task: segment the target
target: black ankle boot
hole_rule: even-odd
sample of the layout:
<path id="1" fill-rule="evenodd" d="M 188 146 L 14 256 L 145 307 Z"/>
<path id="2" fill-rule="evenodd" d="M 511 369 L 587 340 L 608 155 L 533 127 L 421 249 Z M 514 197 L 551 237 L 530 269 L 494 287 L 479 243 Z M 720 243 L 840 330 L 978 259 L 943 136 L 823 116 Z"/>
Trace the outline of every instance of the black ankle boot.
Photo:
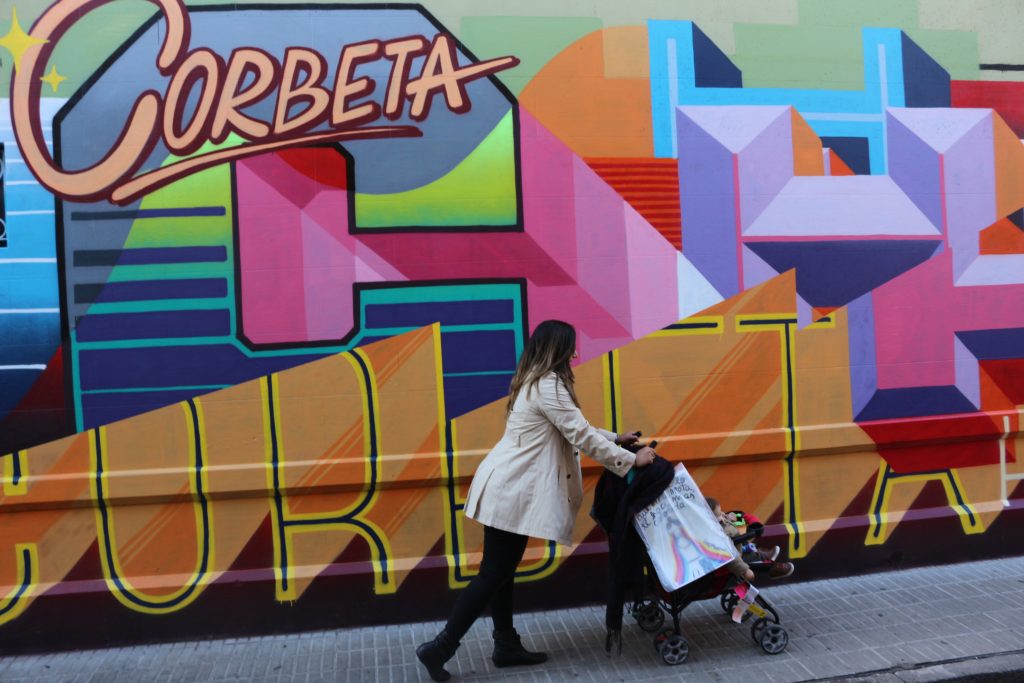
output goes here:
<path id="1" fill-rule="evenodd" d="M 519 634 L 514 628 L 507 630 L 493 630 L 494 646 L 492 660 L 497 667 L 503 667 L 519 665 L 531 665 L 543 663 L 548 659 L 547 654 L 542 652 L 530 652 L 523 647 Z"/>
<path id="2" fill-rule="evenodd" d="M 448 681 L 451 677 L 450 673 L 444 669 L 444 664 L 452 657 L 461 643 L 453 639 L 444 629 L 435 638 L 418 646 L 416 650 L 417 657 L 426 668 L 431 679 L 438 682 Z"/>

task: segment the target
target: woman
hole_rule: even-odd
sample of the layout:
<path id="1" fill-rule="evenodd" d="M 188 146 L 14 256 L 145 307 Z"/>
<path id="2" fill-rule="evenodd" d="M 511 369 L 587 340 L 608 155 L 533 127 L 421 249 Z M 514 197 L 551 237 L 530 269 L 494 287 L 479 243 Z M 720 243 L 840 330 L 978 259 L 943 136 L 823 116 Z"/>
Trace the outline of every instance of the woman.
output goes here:
<path id="1" fill-rule="evenodd" d="M 590 426 L 580 411 L 570 361 L 577 357 L 575 328 L 564 322 L 550 319 L 538 325 L 526 345 L 511 383 L 505 434 L 479 466 L 469 490 L 464 510 L 466 516 L 484 525 L 484 552 L 479 572 L 458 597 L 445 628 L 434 639 L 419 646 L 416 653 L 434 681 L 446 681 L 451 677 L 443 666 L 454 654 L 463 636 L 489 603 L 492 611 L 494 646 L 492 659 L 497 667 L 546 662 L 547 654 L 525 651 L 513 624 L 513 578 L 530 536 L 570 546 L 575 519 L 584 498 L 577 448 L 619 476 L 625 476 L 633 466 L 643 467 L 653 462 L 654 450 L 645 447 L 634 454 L 620 446 L 633 444 L 638 436 L 628 433 L 619 435 Z"/>

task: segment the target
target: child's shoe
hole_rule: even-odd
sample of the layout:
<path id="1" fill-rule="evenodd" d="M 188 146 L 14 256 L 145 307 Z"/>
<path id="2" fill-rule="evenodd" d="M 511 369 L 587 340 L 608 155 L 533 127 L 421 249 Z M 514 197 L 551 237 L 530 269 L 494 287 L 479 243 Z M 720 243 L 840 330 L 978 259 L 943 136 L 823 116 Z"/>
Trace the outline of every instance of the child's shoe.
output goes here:
<path id="1" fill-rule="evenodd" d="M 774 562 L 770 568 L 768 573 L 770 578 L 775 579 L 779 579 L 787 577 L 793 574 L 795 570 L 794 564 L 789 562 Z"/>

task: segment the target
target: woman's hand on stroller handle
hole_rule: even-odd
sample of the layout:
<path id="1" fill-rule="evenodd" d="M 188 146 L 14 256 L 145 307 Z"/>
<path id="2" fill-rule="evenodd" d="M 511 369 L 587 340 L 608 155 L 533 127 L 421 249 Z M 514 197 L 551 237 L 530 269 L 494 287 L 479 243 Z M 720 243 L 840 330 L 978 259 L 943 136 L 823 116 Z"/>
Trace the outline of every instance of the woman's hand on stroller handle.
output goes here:
<path id="1" fill-rule="evenodd" d="M 616 434 L 615 443 L 627 449 L 637 444 L 642 433 L 639 429 L 635 431 Z"/>
<path id="2" fill-rule="evenodd" d="M 656 456 L 653 446 L 657 443 L 653 441 L 648 445 L 643 447 L 636 453 L 635 466 L 638 467 L 645 467 L 651 464 Z"/>

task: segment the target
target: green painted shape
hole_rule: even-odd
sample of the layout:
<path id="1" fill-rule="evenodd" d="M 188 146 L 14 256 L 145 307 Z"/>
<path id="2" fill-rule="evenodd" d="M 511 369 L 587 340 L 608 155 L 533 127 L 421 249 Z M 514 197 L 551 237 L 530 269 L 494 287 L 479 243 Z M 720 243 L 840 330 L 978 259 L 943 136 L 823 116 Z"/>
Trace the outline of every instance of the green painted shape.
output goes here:
<path id="1" fill-rule="evenodd" d="M 459 38 L 479 59 L 484 60 L 509 55 L 517 57 L 521 62 L 517 67 L 502 72 L 497 76 L 517 96 L 535 75 L 554 57 L 579 39 L 592 32 L 603 28 L 604 22 L 598 17 L 480 16 L 468 16 L 462 18 L 459 25 Z"/>
<path id="2" fill-rule="evenodd" d="M 915 4 L 888 0 L 869 0 L 853 3 L 836 0 L 815 0 L 800 2 L 800 23 L 794 26 L 751 24 L 735 24 L 736 52 L 732 60 L 742 70 L 744 87 L 767 87 L 854 90 L 864 89 L 862 27 L 899 28 L 948 71 L 953 79 L 978 79 L 978 36 L 970 31 L 931 30 L 918 28 L 918 12 Z"/>
<path id="3" fill-rule="evenodd" d="M 854 2 L 846 0 L 799 0 L 799 22 L 801 26 L 810 27 L 852 26 L 863 25 L 878 27 L 901 26 L 917 26 L 918 10 L 916 2 L 885 0 L 858 0 Z"/>
<path id="4" fill-rule="evenodd" d="M 229 248 L 229 262 L 232 245 L 233 210 L 231 191 L 231 164 L 222 164 L 180 179 L 145 196 L 139 209 L 182 208 L 220 206 L 225 207 L 225 215 L 210 217 L 186 217 L 150 218 L 135 220 L 125 244 L 126 248 L 150 247 L 205 246 L 225 246 Z M 199 150 L 196 155 L 235 146 L 242 141 L 230 139 L 218 146 L 208 144 Z M 181 160 L 181 157 L 171 156 L 161 165 L 164 167 Z"/>
<path id="5" fill-rule="evenodd" d="M 451 171 L 437 180 L 422 187 L 402 192 L 386 194 L 355 194 L 356 224 L 361 228 L 371 228 L 401 226 L 436 226 L 515 225 L 517 214 L 515 167 L 515 142 L 513 132 L 513 113 L 511 109 L 477 147 Z"/>

